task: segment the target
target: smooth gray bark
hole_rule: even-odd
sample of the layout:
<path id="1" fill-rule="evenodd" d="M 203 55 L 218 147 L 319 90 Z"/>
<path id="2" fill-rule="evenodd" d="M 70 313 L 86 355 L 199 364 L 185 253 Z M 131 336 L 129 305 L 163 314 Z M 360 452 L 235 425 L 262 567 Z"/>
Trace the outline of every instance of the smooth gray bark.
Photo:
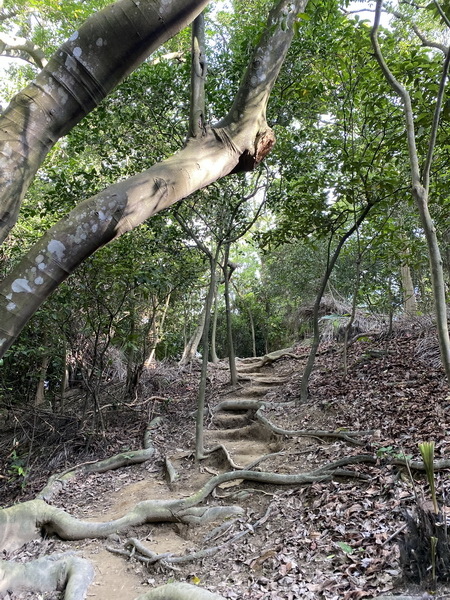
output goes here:
<path id="1" fill-rule="evenodd" d="M 129 74 L 155 50 L 192 21 L 208 3 L 208 0 L 173 0 L 169 2 L 119 0 L 92 16 L 57 50 L 37 77 L 21 92 L 15 96 L 0 118 L 0 242 L 2 242 L 16 222 L 21 201 L 39 167 L 53 145 L 87 114 L 91 111 Z"/>
<path id="2" fill-rule="evenodd" d="M 205 308 L 203 308 L 201 313 L 197 327 L 185 346 L 182 356 L 178 364 L 181 366 L 191 363 L 195 359 L 198 347 L 202 338 L 204 328 L 205 324 L 205 317 L 206 315 Z"/>

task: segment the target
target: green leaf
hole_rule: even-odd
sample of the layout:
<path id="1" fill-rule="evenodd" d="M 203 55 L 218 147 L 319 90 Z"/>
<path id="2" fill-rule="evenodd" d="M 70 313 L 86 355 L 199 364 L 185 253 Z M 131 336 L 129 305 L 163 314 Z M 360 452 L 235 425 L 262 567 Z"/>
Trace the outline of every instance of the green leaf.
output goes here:
<path id="1" fill-rule="evenodd" d="M 337 544 L 341 549 L 341 550 L 347 554 L 352 554 L 354 551 L 352 547 L 346 543 L 344 542 L 338 542 Z"/>

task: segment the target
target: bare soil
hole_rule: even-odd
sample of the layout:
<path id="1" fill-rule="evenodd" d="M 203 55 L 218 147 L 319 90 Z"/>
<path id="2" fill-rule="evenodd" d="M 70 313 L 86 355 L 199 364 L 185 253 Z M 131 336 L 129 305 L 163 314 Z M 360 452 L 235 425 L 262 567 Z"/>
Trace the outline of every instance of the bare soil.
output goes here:
<path id="1" fill-rule="evenodd" d="M 96 576 L 87 598 L 132 600 L 152 587 L 173 580 L 192 582 L 234 600 L 356 599 L 413 589 L 410 582 L 403 581 L 397 544 L 407 511 L 413 508 L 417 496 L 430 497 L 423 475 L 415 473 L 413 482 L 406 470 L 388 463 L 399 454 L 419 459 L 417 442 L 435 440 L 437 458 L 449 458 L 450 392 L 436 358 L 437 341 L 428 343 L 424 352 L 423 338 L 433 339 L 434 333 L 411 329 L 385 339 L 381 337 L 357 343 L 351 347 L 347 378 L 342 375 L 342 347 L 334 342 L 322 345 L 310 388 L 309 403 L 293 407 L 308 349 L 299 345 L 296 358 L 284 358 L 265 368 L 251 370 L 251 363 L 245 362 L 245 377 L 236 391 L 228 386 L 226 369 L 211 366 L 206 446 L 224 445 L 236 465 L 244 467 L 264 455 L 274 454 L 255 467 L 262 471 L 291 474 L 307 472 L 338 459 L 364 453 L 376 457 L 376 464 L 359 464 L 348 467 L 356 475 L 289 488 L 236 480 L 219 486 L 205 503 L 212 504 L 236 504 L 244 508 L 245 514 L 222 527 L 218 524 L 197 527 L 180 524 L 149 524 L 106 540 L 66 541 L 40 538 L 3 558 L 25 561 L 50 552 L 73 550 L 93 562 Z M 195 373 L 172 373 L 165 389 L 157 393 L 167 401 L 153 400 L 149 373 L 135 404 L 140 408 L 121 407 L 105 415 L 110 426 L 106 435 L 88 434 L 67 417 L 61 429 L 69 442 L 60 437 L 51 443 L 41 437 L 42 426 L 33 418 L 34 442 L 29 463 L 33 467 L 23 490 L 19 476 L 14 483 L 6 448 L 16 436 L 16 456 L 25 453 L 25 440 L 33 433 L 23 421 L 17 426 L 17 406 L 5 411 L 0 446 L 4 451 L 1 506 L 33 497 L 50 473 L 93 457 L 101 458 L 128 448 L 138 448 L 148 418 L 160 413 L 164 420 L 154 439 L 158 452 L 153 461 L 100 474 L 78 475 L 51 502 L 83 520 L 104 521 L 121 516 L 142 500 L 180 498 L 195 492 L 214 474 L 231 470 L 221 454 L 216 452 L 196 466 L 192 454 L 194 445 Z M 274 435 L 244 411 L 213 414 L 214 407 L 223 399 L 268 399 L 278 404 L 264 412 L 269 421 L 287 430 L 349 430 L 371 431 L 359 437 L 362 446 L 322 436 L 303 437 Z M 128 538 L 137 538 L 153 552 L 186 555 L 223 543 L 216 555 L 178 565 L 144 565 L 137 557 L 127 558 L 109 550 L 122 551 Z M 169 457 L 180 476 L 174 484 L 169 484 L 163 470 L 163 458 Z M 444 471 L 436 474 L 441 503 L 449 493 L 448 473 Z M 9 599 L 45 597 L 31 594 L 10 594 Z M 245 529 L 248 533 L 235 542 L 226 543 Z M 442 586 L 435 597 L 447 597 L 447 587 Z M 47 421 L 55 427 L 55 415 L 47 414 Z M 252 525 L 265 515 L 265 521 L 253 530 Z M 38 461 L 40 452 L 51 469 Z M 53 460 L 48 453 L 49 447 L 54 449 Z M 47 600 L 59 597 L 55 594 L 48 594 Z"/>

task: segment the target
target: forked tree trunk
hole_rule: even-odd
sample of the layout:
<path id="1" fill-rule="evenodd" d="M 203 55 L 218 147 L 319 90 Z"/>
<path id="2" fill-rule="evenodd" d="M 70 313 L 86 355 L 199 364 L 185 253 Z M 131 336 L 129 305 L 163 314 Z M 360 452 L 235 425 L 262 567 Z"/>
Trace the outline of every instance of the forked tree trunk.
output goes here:
<path id="1" fill-rule="evenodd" d="M 181 359 L 180 358 L 179 365 L 182 366 L 191 363 L 195 358 L 197 353 L 198 347 L 202 338 L 203 332 L 205 327 L 206 309 L 206 298 L 205 300 L 205 304 L 200 316 L 198 324 L 195 330 L 184 349 Z"/>
<path id="2" fill-rule="evenodd" d="M 449 335 L 444 276 L 441 256 L 435 226 L 429 210 L 429 193 L 431 169 L 443 101 L 450 64 L 450 50 L 447 49 L 441 74 L 439 88 L 435 105 L 432 125 L 429 137 L 427 154 L 424 166 L 420 168 L 416 142 L 414 115 L 410 93 L 393 75 L 384 59 L 378 40 L 378 31 L 383 0 L 377 0 L 374 24 L 371 34 L 371 40 L 376 59 L 387 82 L 400 99 L 403 107 L 406 132 L 406 141 L 408 149 L 412 195 L 416 205 L 427 243 L 437 326 L 441 359 L 448 380 L 450 383 L 450 339 Z"/>
<path id="3" fill-rule="evenodd" d="M 156 348 L 161 338 L 165 320 L 167 313 L 170 301 L 171 293 L 169 293 L 166 298 L 162 311 L 156 314 L 152 326 L 150 336 L 150 351 L 148 356 L 144 364 L 145 367 L 149 367 L 153 363 L 155 359 Z"/>
<path id="4" fill-rule="evenodd" d="M 114 185 L 81 203 L 46 233 L 13 268 L 0 286 L 0 358 L 6 352 L 30 318 L 44 301 L 76 268 L 80 263 L 102 246 L 139 225 L 153 215 L 232 172 L 251 170 L 264 159 L 274 144 L 274 135 L 266 121 L 266 108 L 270 93 L 291 42 L 294 24 L 306 5 L 306 0 L 282 0 L 270 13 L 267 26 L 260 39 L 229 112 L 215 127 L 205 127 L 200 136 L 190 139 L 180 152 L 146 171 Z M 20 199 L 52 144 L 93 108 L 114 85 L 159 45 L 199 12 L 207 2 L 181 1 L 161 2 L 158 13 L 153 2 L 121 0 L 104 10 L 123 12 L 123 19 L 110 19 L 111 12 L 97 14 L 87 29 L 80 28 L 49 63 L 37 83 L 15 99 L 0 121 L 4 142 L 3 181 L 0 223 L 5 236 L 15 220 Z M 94 89 L 88 88 L 84 74 L 91 61 L 97 65 L 92 78 Z M 66 57 L 64 64 L 72 67 L 59 74 L 62 63 L 58 58 L 61 53 Z M 92 40 L 105 40 L 100 47 L 94 47 Z M 28 141 L 26 149 L 21 146 L 24 139 Z M 150 13 L 142 18 L 144 9 Z M 82 67 L 78 58 L 83 55 Z M 65 81 L 58 87 L 56 81 Z M 67 102 L 60 101 L 67 96 Z"/>
<path id="5" fill-rule="evenodd" d="M 208 293 L 205 300 L 204 319 L 204 325 L 202 339 L 203 352 L 202 359 L 202 366 L 197 401 L 196 432 L 196 446 L 195 455 L 197 461 L 204 458 L 204 413 L 207 377 L 209 348 L 209 331 L 211 311 L 216 284 L 216 270 L 218 261 L 218 257 L 220 248 L 218 247 L 214 253 L 210 258 L 210 283 Z"/>
<path id="6" fill-rule="evenodd" d="M 319 314 L 320 304 L 331 274 L 339 257 L 341 251 L 346 241 L 359 227 L 362 223 L 373 206 L 373 203 L 368 202 L 361 212 L 358 218 L 353 225 L 340 239 L 334 252 L 329 259 L 326 270 L 321 282 L 314 305 L 313 312 L 313 341 L 304 371 L 302 377 L 300 387 L 300 403 L 306 403 L 309 393 L 308 388 L 309 380 L 312 373 L 318 348 L 320 342 L 319 319 Z"/>

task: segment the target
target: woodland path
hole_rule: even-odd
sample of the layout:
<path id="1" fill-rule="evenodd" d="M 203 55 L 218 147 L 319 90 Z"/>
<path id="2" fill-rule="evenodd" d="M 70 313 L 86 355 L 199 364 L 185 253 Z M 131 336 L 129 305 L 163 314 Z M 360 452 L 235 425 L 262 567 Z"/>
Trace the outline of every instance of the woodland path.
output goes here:
<path id="1" fill-rule="evenodd" d="M 288 357 L 272 364 L 261 364 L 261 359 L 239 362 L 240 385 L 237 390 L 226 389 L 220 398 L 211 402 L 211 409 L 205 417 L 207 447 L 222 446 L 196 467 L 192 458 L 192 424 L 187 420 L 184 434 L 150 460 L 104 473 L 79 472 L 54 494 L 49 503 L 88 523 L 109 521 L 130 513 L 142 501 L 185 501 L 215 476 L 250 466 L 251 472 L 291 477 L 303 473 L 316 473 L 316 478 L 304 485 L 278 486 L 279 481 L 247 481 L 236 471 L 229 480 L 216 485 L 204 498 L 202 506 L 212 507 L 225 505 L 242 508 L 241 513 L 230 514 L 224 525 L 223 519 L 194 526 L 184 522 L 138 524 L 105 540 L 83 539 L 67 542 L 54 537 L 36 538 L 23 546 L 4 553 L 5 559 L 22 561 L 57 552 L 76 551 L 94 565 L 95 579 L 88 592 L 88 598 L 132 600 L 170 579 L 195 583 L 228 599 L 361 598 L 392 590 L 398 583 L 399 571 L 394 536 L 403 523 L 403 506 L 411 503 L 411 483 L 400 477 L 388 451 L 381 464 L 373 449 L 389 443 L 388 432 L 376 430 L 364 436 L 352 436 L 341 428 L 343 420 L 361 430 L 374 422 L 373 415 L 351 406 L 351 393 L 344 391 L 350 403 L 333 406 L 320 400 L 295 408 L 290 400 L 302 359 Z M 146 549 L 159 555 L 191 556 L 191 562 L 170 564 L 161 559 L 150 565 L 140 562 Z M 3 593 L 5 599 L 34 598 L 57 599 L 60 594 Z M 160 469 L 164 461 L 176 471 L 177 477 L 171 484 Z M 332 356 L 324 362 L 328 381 L 335 369 Z M 220 549 L 209 557 L 195 554 L 215 545 Z M 358 357 L 354 368 L 367 370 L 367 364 Z M 163 445 L 157 427 L 153 433 L 155 445 Z M 372 360 L 369 368 L 386 369 L 386 365 Z M 334 477 L 322 466 L 334 463 Z M 133 559 L 119 555 L 132 550 Z M 433 382 L 437 402 L 442 400 L 437 392 Z M 323 369 L 319 359 L 318 376 Z M 391 427 L 388 414 L 384 421 Z M 402 382 L 400 388 L 405 395 L 405 386 Z M 406 352 L 402 346 L 399 357 Z M 263 456 L 265 461 L 255 464 Z"/>
<path id="2" fill-rule="evenodd" d="M 107 521 L 119 518 L 130 511 L 140 502 L 150 500 L 181 499 L 197 491 L 211 476 L 228 471 L 234 467 L 252 466 L 262 457 L 281 450 L 278 437 L 250 418 L 255 411 L 236 408 L 209 415 L 205 435 L 205 447 L 223 447 L 202 462 L 200 469 L 192 468 L 192 450 L 181 448 L 169 455 L 170 463 L 177 473 L 176 482 L 170 483 L 161 476 L 160 469 L 149 467 L 146 463 L 99 474 L 80 474 L 66 484 L 51 500 L 52 504 L 87 522 Z M 132 600 L 144 592 L 154 580 L 139 563 L 126 563 L 125 559 L 109 550 L 119 551 L 124 538 L 113 534 L 105 543 L 92 538 L 69 542 L 50 538 L 33 540 L 20 550 L 11 552 L 7 557 L 21 560 L 51 552 L 75 551 L 77 555 L 88 560 L 94 566 L 95 578 L 89 589 L 88 597 L 103 600 L 114 598 Z M 208 535 L 212 525 L 191 528 L 187 525 L 157 523 L 138 527 L 135 531 L 151 551 L 160 554 L 168 553 L 178 555 L 200 551 L 204 537 Z M 225 397 L 227 403 L 243 406 L 247 403 L 251 404 L 274 391 L 289 379 L 285 376 L 269 375 L 260 369 L 261 358 L 241 361 L 239 388 Z M 242 480 L 222 484 L 217 489 L 217 497 L 234 496 L 228 490 L 238 487 Z M 30 593 L 17 592 L 5 595 L 11 599 L 31 597 Z M 244 499 L 252 493 L 248 491 L 236 495 L 235 501 Z"/>
<path id="3" fill-rule="evenodd" d="M 106 488 L 102 494 L 96 493 L 95 502 L 86 507 L 86 514 L 77 515 L 88 520 L 97 520 L 101 514 L 101 520 L 115 519 L 132 509 L 137 503 L 149 499 L 182 498 L 198 490 L 212 475 L 229 471 L 230 467 L 222 453 L 204 460 L 199 471 L 192 469 L 192 453 L 183 448 L 169 457 L 178 475 L 176 483 L 170 484 L 157 473 L 147 473 L 144 479 L 122 485 L 111 494 Z M 282 446 L 275 436 L 256 423 L 251 423 L 248 411 L 237 409 L 210 415 L 205 433 L 205 445 L 208 449 L 222 443 L 234 464 L 244 467 L 253 463 L 264 456 L 280 450 Z M 147 590 L 142 584 L 143 580 L 152 582 L 152 577 L 138 564 L 124 565 L 124 558 L 107 550 L 94 539 L 70 544 L 80 551 L 81 556 L 90 560 L 95 567 L 95 578 L 87 597 L 102 600 L 120 599 L 132 600 Z M 159 554 L 170 553 L 178 555 L 201 550 L 204 537 L 209 535 L 212 526 L 194 527 L 188 533 L 188 527 L 160 523 L 152 526 L 150 532 L 146 532 L 144 544 L 154 552 Z M 272 375 L 252 365 L 259 364 L 260 359 L 242 361 L 239 371 L 242 388 L 224 397 L 230 403 L 242 404 L 254 401 L 276 391 L 277 387 L 287 382 L 289 377 Z M 234 489 L 238 489 L 241 481 L 219 485 L 218 495 L 228 496 Z M 236 501 L 241 502 L 245 494 L 236 494 Z M 175 574 L 169 570 L 165 572 L 166 579 Z"/>

